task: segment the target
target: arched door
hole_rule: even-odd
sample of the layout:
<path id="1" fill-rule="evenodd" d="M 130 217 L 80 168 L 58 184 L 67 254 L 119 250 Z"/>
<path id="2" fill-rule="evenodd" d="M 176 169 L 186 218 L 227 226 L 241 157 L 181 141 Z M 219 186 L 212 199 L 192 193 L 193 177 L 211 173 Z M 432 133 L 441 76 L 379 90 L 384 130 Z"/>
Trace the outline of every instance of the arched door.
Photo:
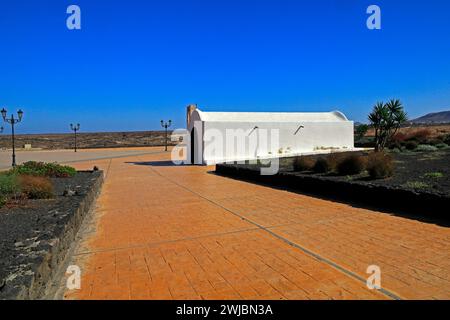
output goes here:
<path id="1" fill-rule="evenodd" d="M 191 146 L 191 153 L 190 151 L 191 163 L 192 165 L 195 164 L 195 153 L 196 155 L 195 142 L 196 138 L 195 131 L 195 127 L 193 127 L 191 131 L 191 142 L 190 140 Z"/>

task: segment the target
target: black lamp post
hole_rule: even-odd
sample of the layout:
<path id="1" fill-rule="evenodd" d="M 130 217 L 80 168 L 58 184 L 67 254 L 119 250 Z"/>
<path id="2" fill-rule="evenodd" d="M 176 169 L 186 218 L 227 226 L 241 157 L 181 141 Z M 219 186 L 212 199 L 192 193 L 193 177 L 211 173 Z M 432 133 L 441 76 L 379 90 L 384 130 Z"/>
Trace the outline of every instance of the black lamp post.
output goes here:
<path id="1" fill-rule="evenodd" d="M 15 133 L 14 128 L 17 123 L 21 122 L 23 115 L 23 111 L 19 109 L 18 113 L 17 111 L 18 118 L 14 118 L 14 116 L 12 113 L 10 118 L 8 120 L 7 116 L 7 112 L 8 111 L 3 108 L 0 112 L 5 122 L 11 124 L 12 130 L 12 146 L 13 150 L 12 159 L 12 166 L 15 167 L 16 165 L 15 145 Z"/>
<path id="2" fill-rule="evenodd" d="M 4 128 L 2 127 L 0 127 L 0 133 L 3 133 Z"/>
<path id="3" fill-rule="evenodd" d="M 74 130 L 74 152 L 77 152 L 77 133 L 80 129 L 80 124 L 75 124 L 77 125 L 71 124 L 70 123 L 70 127 L 73 132 Z"/>
<path id="4" fill-rule="evenodd" d="M 165 150 L 166 152 L 168 147 L 167 132 L 169 130 L 167 130 L 171 125 L 171 120 L 167 121 L 169 122 L 163 122 L 165 121 L 161 120 L 161 125 L 165 130 Z"/>

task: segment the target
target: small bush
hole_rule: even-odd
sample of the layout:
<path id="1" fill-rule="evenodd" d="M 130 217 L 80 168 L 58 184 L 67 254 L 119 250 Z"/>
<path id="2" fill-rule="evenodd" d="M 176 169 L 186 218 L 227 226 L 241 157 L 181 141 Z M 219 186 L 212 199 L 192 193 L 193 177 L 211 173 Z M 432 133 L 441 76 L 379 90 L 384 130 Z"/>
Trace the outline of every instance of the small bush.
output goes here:
<path id="1" fill-rule="evenodd" d="M 422 152 L 433 152 L 438 150 L 438 148 L 434 146 L 430 145 L 419 145 L 416 149 L 415 151 Z"/>
<path id="2" fill-rule="evenodd" d="M 373 137 L 368 137 L 366 136 L 360 139 L 355 140 L 355 147 L 368 148 L 373 148 L 375 145 L 375 141 Z"/>
<path id="3" fill-rule="evenodd" d="M 366 164 L 366 160 L 363 156 L 357 155 L 351 155 L 343 159 L 337 164 L 336 169 L 337 173 L 341 175 L 351 175 L 358 174 L 365 170 Z"/>
<path id="4" fill-rule="evenodd" d="M 414 150 L 418 147 L 418 143 L 414 141 L 407 141 L 405 144 L 405 148 L 408 150 Z"/>
<path id="5" fill-rule="evenodd" d="M 337 171 L 337 168 L 340 163 L 345 159 L 347 155 L 343 153 L 330 153 L 326 158 L 327 161 L 330 168 L 330 171 Z"/>
<path id="6" fill-rule="evenodd" d="M 429 188 L 429 185 L 423 182 L 417 181 L 409 181 L 402 185 L 402 186 L 407 188 L 414 189 L 425 189 Z"/>
<path id="7" fill-rule="evenodd" d="M 8 201 L 8 197 L 6 195 L 2 194 L 0 194 L 0 208 L 4 206 Z"/>
<path id="8" fill-rule="evenodd" d="M 53 198 L 54 194 L 53 191 L 53 187 L 52 183 L 49 178 L 45 177 L 23 175 L 18 177 L 20 188 L 23 194 L 29 199 L 48 199 Z"/>
<path id="9" fill-rule="evenodd" d="M 315 164 L 315 162 L 312 158 L 304 157 L 298 157 L 296 158 L 295 158 L 293 166 L 294 167 L 294 171 L 308 171 L 312 170 Z"/>
<path id="10" fill-rule="evenodd" d="M 439 149 L 446 149 L 450 147 L 448 145 L 444 143 L 439 143 L 441 144 L 437 144 L 435 147 Z"/>
<path id="11" fill-rule="evenodd" d="M 356 133 L 357 140 L 362 139 L 367 133 L 369 129 L 369 126 L 365 124 L 360 124 L 362 125 L 358 125 L 355 129 L 355 133 Z"/>
<path id="12" fill-rule="evenodd" d="M 450 145 L 450 134 L 448 135 L 447 135 L 443 138 L 443 142 L 448 145 Z"/>
<path id="13" fill-rule="evenodd" d="M 389 177 L 393 175 L 394 171 L 394 163 L 392 157 L 382 152 L 374 152 L 369 155 L 367 165 L 367 170 L 369 174 L 372 179 L 380 179 Z"/>
<path id="14" fill-rule="evenodd" d="M 426 173 L 424 176 L 424 177 L 432 179 L 438 179 L 444 177 L 444 174 L 440 172 L 429 172 L 431 173 Z"/>
<path id="15" fill-rule="evenodd" d="M 392 142 L 389 144 L 389 148 L 390 150 L 399 149 L 401 150 L 402 148 L 402 143 L 400 142 Z"/>
<path id="16" fill-rule="evenodd" d="M 431 145 L 433 146 L 437 146 L 437 145 L 442 143 L 442 140 L 438 139 L 429 139 L 431 140 L 427 140 L 425 144 Z"/>
<path id="17" fill-rule="evenodd" d="M 326 173 L 332 171 L 332 169 L 330 165 L 328 160 L 325 158 L 322 157 L 318 159 L 317 160 L 314 165 L 313 170 L 316 173 Z"/>
<path id="18" fill-rule="evenodd" d="M 429 129 L 420 129 L 413 132 L 409 133 L 406 139 L 406 140 L 413 141 L 422 142 L 426 140 L 432 135 L 432 131 Z"/>
<path id="19" fill-rule="evenodd" d="M 401 143 L 407 140 L 408 136 L 405 134 L 401 132 L 398 132 L 392 137 L 391 142 L 394 143 Z"/>
<path id="20" fill-rule="evenodd" d="M 29 161 L 12 169 L 14 173 L 21 175 L 41 176 L 46 177 L 58 177 L 62 178 L 75 176 L 76 170 L 73 168 L 68 166 L 64 166 L 54 163 L 47 163 L 41 162 Z"/>
<path id="21" fill-rule="evenodd" d="M 15 197 L 20 194 L 20 188 L 17 179 L 18 178 L 14 175 L 6 174 L 2 173 L 4 174 L 0 174 L 0 207 L 1 207 L 7 203 L 9 199 Z"/>
<path id="22" fill-rule="evenodd" d="M 3 195 L 12 194 L 18 192 L 19 188 L 17 181 L 17 177 L 14 175 L 6 174 L 2 173 L 4 174 L 0 174 L 0 194 Z"/>
<path id="23" fill-rule="evenodd" d="M 396 153 L 394 154 L 402 153 L 402 149 L 400 148 L 393 148 L 393 149 L 389 151 L 392 153 Z"/>

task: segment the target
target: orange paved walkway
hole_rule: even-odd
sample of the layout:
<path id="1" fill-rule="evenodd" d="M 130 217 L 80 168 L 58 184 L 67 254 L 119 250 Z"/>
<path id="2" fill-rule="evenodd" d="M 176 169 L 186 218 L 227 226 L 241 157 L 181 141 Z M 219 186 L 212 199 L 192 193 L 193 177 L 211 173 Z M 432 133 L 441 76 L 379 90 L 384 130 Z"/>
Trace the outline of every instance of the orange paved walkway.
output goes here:
<path id="1" fill-rule="evenodd" d="M 72 260 L 82 268 L 82 290 L 66 291 L 65 298 L 70 299 L 389 299 L 394 298 L 415 299 L 450 299 L 450 228 L 394 216 L 222 177 L 209 173 L 213 167 L 172 166 L 168 161 L 170 154 L 156 154 L 81 163 L 75 166 L 80 169 L 91 168 L 94 164 L 106 171 L 106 178 L 93 222 L 94 232 L 85 232 Z M 366 270 L 369 265 L 377 265 L 381 267 L 383 292 L 368 289 L 365 284 Z"/>

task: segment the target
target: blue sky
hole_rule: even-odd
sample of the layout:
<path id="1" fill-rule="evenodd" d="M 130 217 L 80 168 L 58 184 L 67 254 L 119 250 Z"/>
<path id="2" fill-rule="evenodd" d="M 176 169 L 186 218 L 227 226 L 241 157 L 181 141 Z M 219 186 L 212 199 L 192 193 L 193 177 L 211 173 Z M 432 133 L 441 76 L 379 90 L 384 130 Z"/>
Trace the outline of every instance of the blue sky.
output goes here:
<path id="1" fill-rule="evenodd" d="M 195 103 L 205 110 L 253 111 L 327 111 L 339 109 L 354 121 L 364 121 L 374 102 L 394 97 L 402 100 L 411 118 L 430 112 L 450 109 L 450 0 L 409 1 L 386 0 L 207 0 L 160 1 L 62 0 L 4 0 L 0 4 L 0 104 L 10 111 L 20 107 L 25 111 L 24 121 L 17 129 L 21 133 L 67 132 L 69 122 L 81 122 L 83 131 L 124 131 L 158 129 L 160 119 L 172 119 L 178 128 L 185 126 L 185 105 Z M 82 13 L 82 29 L 74 31 L 66 29 L 66 8 L 73 3 L 79 5 Z M 371 4 L 380 5 L 382 12 L 382 30 L 367 30 L 366 25 L 366 9 Z"/>

